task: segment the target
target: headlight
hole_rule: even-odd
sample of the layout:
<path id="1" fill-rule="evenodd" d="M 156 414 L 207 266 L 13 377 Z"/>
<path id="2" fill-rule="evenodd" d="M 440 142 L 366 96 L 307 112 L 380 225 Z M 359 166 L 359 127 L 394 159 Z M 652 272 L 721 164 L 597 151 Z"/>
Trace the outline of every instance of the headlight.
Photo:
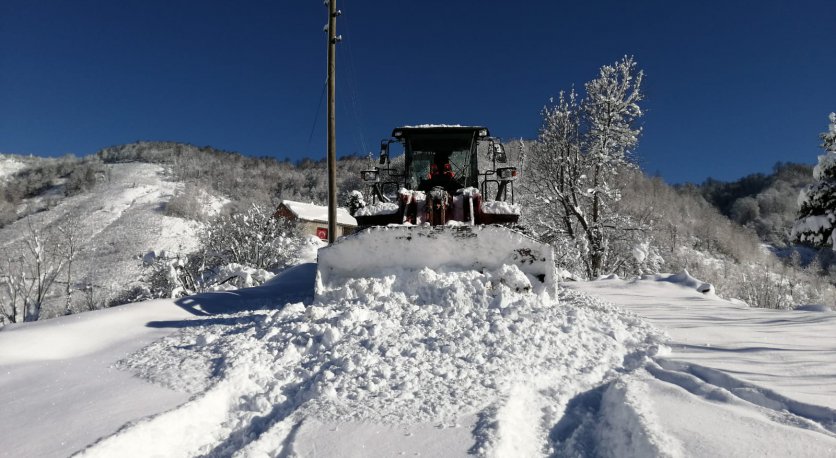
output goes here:
<path id="1" fill-rule="evenodd" d="M 378 181 L 379 175 L 379 174 L 378 170 L 367 170 L 365 171 L 361 171 L 361 177 L 363 181 L 371 182 L 375 182 Z"/>
<path id="2" fill-rule="evenodd" d="M 501 180 L 510 181 L 515 180 L 517 176 L 517 171 L 515 167 L 507 167 L 503 168 L 499 168 L 496 170 L 498 178 Z"/>

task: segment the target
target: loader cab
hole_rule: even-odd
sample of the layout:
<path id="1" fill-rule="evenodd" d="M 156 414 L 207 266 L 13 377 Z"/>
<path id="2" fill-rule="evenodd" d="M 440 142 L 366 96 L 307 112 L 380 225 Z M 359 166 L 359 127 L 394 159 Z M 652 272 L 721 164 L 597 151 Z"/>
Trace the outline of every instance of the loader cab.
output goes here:
<path id="1" fill-rule="evenodd" d="M 404 145 L 404 188 L 415 190 L 427 190 L 434 185 L 441 185 L 451 192 L 462 188 L 478 186 L 478 177 L 477 144 L 481 134 L 487 136 L 487 129 L 474 127 L 427 126 L 429 127 L 405 127 L 393 129 L 392 137 Z"/>
<path id="2" fill-rule="evenodd" d="M 423 125 L 394 128 L 391 139 L 381 141 L 379 167 L 370 166 L 369 170 L 362 172 L 363 180 L 369 184 L 371 201 L 391 202 L 395 199 L 400 189 L 427 191 L 435 187 L 444 187 L 452 196 L 464 188 L 475 188 L 489 200 L 513 201 L 513 182 L 516 178 L 516 168 L 501 166 L 508 160 L 500 140 L 491 137 L 487 128 L 476 126 Z"/>

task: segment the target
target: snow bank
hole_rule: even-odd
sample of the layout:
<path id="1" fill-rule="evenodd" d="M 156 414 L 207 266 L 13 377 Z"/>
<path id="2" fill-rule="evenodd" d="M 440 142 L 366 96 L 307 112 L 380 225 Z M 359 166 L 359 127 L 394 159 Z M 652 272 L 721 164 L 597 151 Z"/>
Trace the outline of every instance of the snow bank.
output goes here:
<path id="1" fill-rule="evenodd" d="M 500 451 L 545 451 L 550 447 L 549 430 L 569 398 L 617 373 L 612 370 L 656 348 L 661 335 L 643 321 L 614 307 L 575 292 L 563 292 L 559 302 L 526 289 L 528 279 L 513 265 L 491 272 L 439 272 L 425 267 L 412 276 L 355 279 L 348 287 L 332 293 L 327 302 L 287 304 L 282 310 L 244 312 L 201 326 L 185 326 L 181 332 L 128 357 L 120 364 L 164 385 L 200 393 L 187 405 L 130 427 L 89 449 L 86 456 L 106 456 L 115 450 L 129 450 L 139 455 L 190 456 L 196 454 L 230 455 L 236 450 L 256 450 L 272 455 L 290 451 L 294 430 L 306 419 L 329 422 L 373 422 L 381 424 L 412 424 L 432 422 L 442 428 L 457 427 L 461 417 L 476 414 L 480 417 L 473 453 L 501 455 Z M 186 411 L 193 418 L 202 418 L 199 435 L 192 434 L 189 422 L 178 421 Z"/>
<path id="2" fill-rule="evenodd" d="M 715 289 L 713 285 L 702 281 L 691 276 L 687 270 L 683 269 L 679 274 L 662 274 L 643 276 L 642 279 L 652 279 L 656 281 L 663 281 L 681 285 L 687 287 L 693 288 L 700 293 L 709 294 L 715 294 Z"/>

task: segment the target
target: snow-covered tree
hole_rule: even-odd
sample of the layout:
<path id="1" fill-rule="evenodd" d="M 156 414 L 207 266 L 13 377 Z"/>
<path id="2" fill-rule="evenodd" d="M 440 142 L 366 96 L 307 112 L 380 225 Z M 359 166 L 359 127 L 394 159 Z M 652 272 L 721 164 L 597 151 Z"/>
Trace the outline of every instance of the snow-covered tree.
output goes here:
<path id="1" fill-rule="evenodd" d="M 365 207 L 366 205 L 362 192 L 356 190 L 352 190 L 348 195 L 347 204 L 350 215 L 354 215 L 360 209 Z"/>
<path id="2" fill-rule="evenodd" d="M 209 264 L 213 267 L 231 263 L 235 263 L 261 269 L 277 269 L 285 266 L 294 259 L 300 244 L 301 236 L 296 223 L 283 218 L 275 218 L 272 213 L 259 206 L 254 205 L 245 211 L 228 216 L 221 216 L 209 224 L 201 238 L 202 244 L 210 259 Z"/>
<path id="3" fill-rule="evenodd" d="M 836 248 L 836 241 L 833 236 L 834 228 L 836 221 L 836 113 L 830 113 L 829 118 L 830 122 L 828 131 L 820 135 L 825 154 L 818 156 L 818 163 L 813 171 L 813 177 L 817 181 L 801 191 L 798 199 L 799 209 L 798 216 L 792 230 L 792 239 L 798 242 L 819 247 L 828 246 Z"/>
<path id="4" fill-rule="evenodd" d="M 22 244 L 3 254 L 6 262 L 1 267 L 6 272 L 0 272 L 0 282 L 4 286 L 0 293 L 0 306 L 3 318 L 7 322 L 34 321 L 39 319 L 42 307 L 65 263 L 73 257 L 67 255 L 61 239 L 55 236 L 55 234 L 38 229 L 28 220 L 28 233 Z"/>
<path id="5" fill-rule="evenodd" d="M 144 279 L 149 297 L 179 297 L 217 288 L 222 285 L 244 287 L 260 284 L 273 275 L 270 271 L 275 271 L 287 266 L 297 258 L 302 242 L 302 236 L 298 225 L 293 221 L 275 217 L 261 206 L 253 205 L 245 211 L 218 217 L 207 225 L 200 237 L 201 247 L 191 254 L 172 253 L 156 256 Z M 128 292 L 121 302 L 140 300 L 146 292 L 138 290 Z"/>
<path id="6" fill-rule="evenodd" d="M 613 211 L 612 204 L 620 199 L 620 192 L 614 185 L 614 177 L 624 170 L 634 168 L 630 153 L 637 143 L 641 130 L 635 123 L 642 113 L 638 104 L 643 98 L 641 87 L 643 72 L 637 70 L 633 57 L 625 57 L 616 63 L 601 67 L 598 77 L 585 85 L 586 96 L 579 101 L 576 91 L 561 92 L 555 105 L 543 109 L 543 123 L 539 137 L 528 160 L 525 184 L 534 225 L 540 236 L 552 242 L 561 238 L 568 238 L 580 253 L 584 269 L 589 277 L 596 277 L 632 255 L 628 252 L 615 257 L 609 248 L 615 234 L 637 230 L 634 223 Z"/>

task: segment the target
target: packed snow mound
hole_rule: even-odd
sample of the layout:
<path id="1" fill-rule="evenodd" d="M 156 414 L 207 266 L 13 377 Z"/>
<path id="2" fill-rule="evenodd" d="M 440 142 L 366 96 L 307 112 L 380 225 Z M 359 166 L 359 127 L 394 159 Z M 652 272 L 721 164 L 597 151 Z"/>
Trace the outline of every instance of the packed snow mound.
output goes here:
<path id="1" fill-rule="evenodd" d="M 325 421 L 371 421 L 384 424 L 413 424 L 420 421 L 452 426 L 464 415 L 478 414 L 482 419 L 478 454 L 494 449 L 511 439 L 501 436 L 507 405 L 521 386 L 535 386 L 529 396 L 542 405 L 513 415 L 529 417 L 533 430 L 533 450 L 549 449 L 548 426 L 557 420 L 563 404 L 573 395 L 644 361 L 644 355 L 657 353 L 663 335 L 635 315 L 577 292 L 562 291 L 559 302 L 548 295 L 531 292 L 527 277 L 513 265 L 491 272 L 442 272 L 425 268 L 412 277 L 394 276 L 352 280 L 350 287 L 332 293 L 324 302 L 289 304 L 278 310 L 244 312 L 198 326 L 186 326 L 177 334 L 157 342 L 122 361 L 119 365 L 166 386 L 201 394 L 184 407 L 130 427 L 90 449 L 92 457 L 132 444 L 142 443 L 145 433 L 149 442 L 182 441 L 177 429 L 153 426 L 173 423 L 179 409 L 191 409 L 196 416 L 205 408 L 209 417 L 219 405 L 228 402 L 228 416 L 219 423 L 219 432 L 204 429 L 202 439 L 171 446 L 191 448 L 193 452 L 224 454 L 248 445 L 258 437 L 277 445 L 267 447 L 272 455 L 281 450 L 282 439 L 275 434 L 288 434 L 287 421 L 313 418 Z M 260 416 L 256 431 L 228 432 Z M 230 436 L 219 450 L 212 436 Z M 167 437 L 150 437 L 164 431 Z"/>
<path id="2" fill-rule="evenodd" d="M 701 293 L 708 294 L 715 294 L 715 289 L 713 285 L 702 281 L 691 276 L 687 270 L 683 269 L 682 271 L 676 274 L 667 274 L 645 275 L 640 278 L 644 280 L 651 280 L 668 282 L 692 288 Z"/>

